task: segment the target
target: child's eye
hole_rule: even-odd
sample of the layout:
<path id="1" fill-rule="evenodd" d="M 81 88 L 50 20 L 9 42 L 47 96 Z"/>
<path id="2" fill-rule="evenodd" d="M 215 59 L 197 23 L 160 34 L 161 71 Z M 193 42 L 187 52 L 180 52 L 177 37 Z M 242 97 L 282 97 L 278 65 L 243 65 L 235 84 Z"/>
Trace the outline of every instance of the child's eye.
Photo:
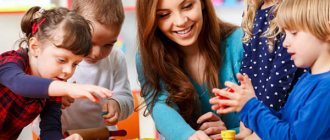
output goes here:
<path id="1" fill-rule="evenodd" d="M 78 65 L 78 63 L 73 63 L 73 67 L 77 67 Z"/>
<path id="2" fill-rule="evenodd" d="M 108 48 L 108 49 L 113 47 L 115 45 L 113 44 L 108 44 L 103 46 L 106 48 Z"/>
<path id="3" fill-rule="evenodd" d="M 61 58 L 58 58 L 57 61 L 58 62 L 62 64 L 63 63 L 65 63 L 65 60 Z"/>

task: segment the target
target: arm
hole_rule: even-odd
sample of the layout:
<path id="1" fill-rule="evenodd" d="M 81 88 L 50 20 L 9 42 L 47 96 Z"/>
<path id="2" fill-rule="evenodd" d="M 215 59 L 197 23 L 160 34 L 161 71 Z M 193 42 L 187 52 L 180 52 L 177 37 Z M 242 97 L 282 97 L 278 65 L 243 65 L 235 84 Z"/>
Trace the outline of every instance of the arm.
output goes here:
<path id="1" fill-rule="evenodd" d="M 330 120 L 328 116 L 328 112 L 330 111 L 329 104 L 329 98 L 330 100 L 329 92 L 329 88 L 318 88 L 313 91 L 314 93 L 298 111 L 298 115 L 292 123 L 290 123 L 286 120 L 282 120 L 277 116 L 273 114 L 270 110 L 255 98 L 252 99 L 245 105 L 240 113 L 240 117 L 246 126 L 252 129 L 263 139 L 318 139 L 322 139 L 329 129 Z"/>
<path id="2" fill-rule="evenodd" d="M 0 83 L 5 86 L 11 90 L 16 94 L 24 97 L 39 98 L 44 98 L 48 97 L 48 88 L 52 80 L 38 77 L 26 74 L 23 70 L 22 66 L 16 63 L 7 63 L 0 66 Z"/>
<path id="3" fill-rule="evenodd" d="M 58 99 L 59 101 L 57 102 L 53 101 L 47 100 L 45 108 L 43 110 L 40 115 L 41 121 L 39 127 L 40 125 L 40 139 L 43 140 L 59 140 L 63 138 L 62 134 L 61 123 L 61 109 L 60 98 L 51 98 L 51 100 L 54 99 Z"/>
<path id="4" fill-rule="evenodd" d="M 224 57 L 219 79 L 220 79 L 220 84 L 221 84 L 220 88 L 224 88 L 225 87 L 224 83 L 226 82 L 224 81 L 230 81 L 236 83 L 238 83 L 238 79 L 236 78 L 236 74 L 239 73 L 239 72 L 241 65 L 243 54 L 243 47 L 241 41 L 242 35 L 243 37 L 243 32 L 241 28 L 237 28 L 231 35 L 229 35 L 223 43 L 222 50 Z M 221 115 L 221 119 L 225 122 L 228 129 L 231 129 L 236 130 L 237 134 L 239 131 L 239 121 L 238 114 L 235 112 L 231 113 L 230 113 L 223 115 Z"/>
<path id="5" fill-rule="evenodd" d="M 114 51 L 110 53 L 115 53 L 112 55 L 110 55 L 110 58 L 111 66 L 116 67 L 114 70 L 114 82 L 115 82 L 113 90 L 112 89 L 113 94 L 112 99 L 114 99 L 119 105 L 120 111 L 119 116 L 119 120 L 123 120 L 130 116 L 134 110 L 133 97 L 131 92 L 130 85 L 128 78 L 126 62 L 125 56 L 118 50 L 112 50 Z"/>
<path id="6" fill-rule="evenodd" d="M 154 107 L 151 114 L 154 121 L 157 129 L 161 134 L 163 136 L 167 139 L 171 140 L 174 139 L 187 139 L 195 133 L 196 131 L 190 127 L 181 116 L 175 109 L 167 105 L 165 102 L 167 95 L 166 91 L 162 91 L 160 95 L 156 100 Z M 138 78 L 141 85 L 143 85 L 145 80 L 144 78 L 141 61 L 139 54 L 137 54 L 136 59 L 136 65 L 138 74 Z M 151 101 L 146 100 L 147 103 Z"/>

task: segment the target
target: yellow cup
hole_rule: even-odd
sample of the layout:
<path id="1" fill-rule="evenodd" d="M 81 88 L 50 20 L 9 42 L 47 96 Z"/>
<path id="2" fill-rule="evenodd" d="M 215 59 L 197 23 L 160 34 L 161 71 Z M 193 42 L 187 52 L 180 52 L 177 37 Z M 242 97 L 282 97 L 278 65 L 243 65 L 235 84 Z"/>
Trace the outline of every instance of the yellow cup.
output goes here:
<path id="1" fill-rule="evenodd" d="M 235 138 L 236 131 L 234 130 L 222 130 L 221 133 L 222 139 L 225 140 L 234 140 Z"/>

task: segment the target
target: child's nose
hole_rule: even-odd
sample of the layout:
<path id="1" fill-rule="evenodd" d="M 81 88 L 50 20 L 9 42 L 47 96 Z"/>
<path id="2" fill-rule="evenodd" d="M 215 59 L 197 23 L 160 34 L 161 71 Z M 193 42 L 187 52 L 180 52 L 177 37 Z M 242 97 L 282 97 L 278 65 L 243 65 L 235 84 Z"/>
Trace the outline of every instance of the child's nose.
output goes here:
<path id="1" fill-rule="evenodd" d="M 290 38 L 286 37 L 283 42 L 283 46 L 284 48 L 288 48 L 289 46 L 289 39 Z"/>
<path id="2" fill-rule="evenodd" d="M 68 65 L 66 67 L 65 65 L 62 71 L 65 75 L 69 75 L 73 74 L 74 70 L 74 68 L 72 66 Z"/>
<path id="3" fill-rule="evenodd" d="M 92 50 L 89 56 L 93 59 L 98 58 L 96 57 L 100 56 L 101 52 L 101 47 L 97 46 L 93 46 Z"/>

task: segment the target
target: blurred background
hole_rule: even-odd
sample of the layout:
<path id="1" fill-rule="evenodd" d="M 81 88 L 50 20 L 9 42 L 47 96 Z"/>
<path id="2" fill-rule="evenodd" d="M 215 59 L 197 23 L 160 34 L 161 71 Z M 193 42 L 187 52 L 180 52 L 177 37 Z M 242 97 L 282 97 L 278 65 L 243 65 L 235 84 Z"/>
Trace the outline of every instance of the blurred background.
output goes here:
<path id="1" fill-rule="evenodd" d="M 72 1 L 68 0 L 4 0 L 0 0 L 0 42 L 1 46 L 0 49 L 0 53 L 10 50 L 18 48 L 16 42 L 22 35 L 20 28 L 20 21 L 23 15 L 26 10 L 33 6 L 40 6 L 45 8 L 45 9 L 58 6 L 66 7 L 70 7 Z M 136 0 L 122 0 L 124 5 L 125 11 L 125 19 L 116 47 L 119 47 L 125 54 L 127 60 L 128 74 L 132 89 L 136 90 L 140 89 L 137 79 L 137 75 L 135 67 L 135 54 L 137 50 L 136 30 L 135 3 Z M 242 0 L 212 0 L 218 16 L 225 21 L 240 25 L 242 17 L 243 7 Z M 142 117 L 140 113 L 140 137 L 155 137 L 153 123 L 150 117 L 146 118 Z M 32 139 L 30 125 L 26 128 L 25 128 L 19 139 L 26 140 Z"/>

